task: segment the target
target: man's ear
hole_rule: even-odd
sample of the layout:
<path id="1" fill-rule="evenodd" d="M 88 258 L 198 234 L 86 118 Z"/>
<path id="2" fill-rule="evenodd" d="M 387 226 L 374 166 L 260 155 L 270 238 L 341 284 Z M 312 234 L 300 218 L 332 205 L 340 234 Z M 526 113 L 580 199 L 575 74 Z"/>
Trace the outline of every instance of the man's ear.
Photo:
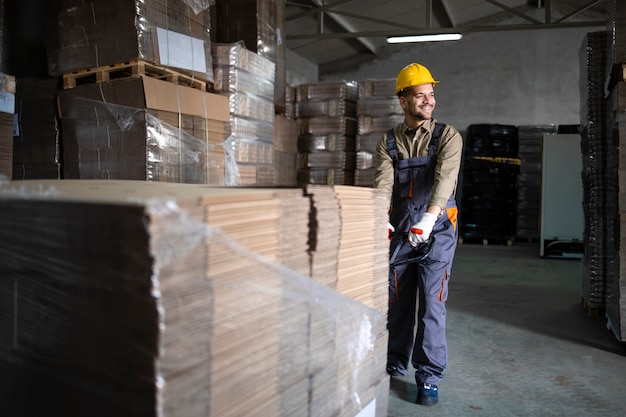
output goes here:
<path id="1" fill-rule="evenodd" d="M 406 98 L 403 96 L 399 96 L 399 99 L 401 107 L 404 109 L 406 108 L 407 104 Z"/>

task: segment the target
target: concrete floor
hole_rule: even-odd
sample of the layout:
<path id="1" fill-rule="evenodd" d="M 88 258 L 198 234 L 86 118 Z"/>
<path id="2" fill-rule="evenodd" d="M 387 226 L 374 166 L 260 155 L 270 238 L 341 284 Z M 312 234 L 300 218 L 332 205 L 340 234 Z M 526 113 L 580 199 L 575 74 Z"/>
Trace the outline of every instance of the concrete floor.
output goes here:
<path id="1" fill-rule="evenodd" d="M 388 417 L 420 416 L 439 417 L 507 417 L 511 416 L 545 417 L 552 416 L 575 417 L 626 417 L 626 349 L 606 327 L 606 319 L 590 318 L 581 301 L 580 259 L 540 259 L 538 244 L 515 243 L 511 246 L 459 244 L 449 286 L 448 323 L 449 362 L 445 378 L 440 385 L 440 403 L 433 407 L 415 405 L 416 388 L 413 374 L 391 380 Z"/>

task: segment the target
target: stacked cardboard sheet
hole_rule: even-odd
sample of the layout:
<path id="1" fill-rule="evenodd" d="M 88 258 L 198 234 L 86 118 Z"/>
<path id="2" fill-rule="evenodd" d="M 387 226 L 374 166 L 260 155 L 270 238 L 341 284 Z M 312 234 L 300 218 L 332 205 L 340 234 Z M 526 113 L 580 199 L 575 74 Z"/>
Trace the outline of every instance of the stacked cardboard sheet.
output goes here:
<path id="1" fill-rule="evenodd" d="M 60 133 L 58 124 L 56 95 L 60 87 L 60 80 L 56 78 L 43 79 L 39 78 L 18 78 L 16 88 L 16 125 L 13 142 L 13 179 L 60 179 L 62 173 L 61 160 L 62 162 Z"/>
<path id="2" fill-rule="evenodd" d="M 380 329 L 385 327 L 386 316 L 270 259 L 281 256 L 275 235 L 307 219 L 293 220 L 281 228 L 280 216 L 287 212 L 277 203 L 283 190 L 216 188 L 196 185 L 130 181 L 64 181 L 17 181 L 3 184 L 0 193 L 0 275 L 0 400 L 9 415 L 183 415 L 187 416 L 294 415 L 310 416 L 353 415 L 371 402 L 386 404 L 388 380 L 381 364 L 371 373 L 372 360 L 386 353 L 386 343 L 380 344 Z M 285 199 L 298 200 L 291 189 Z"/>
<path id="3" fill-rule="evenodd" d="M 400 123 L 404 120 L 404 115 L 395 91 L 396 84 L 394 79 L 374 79 L 358 82 L 357 110 L 356 114 L 358 122 L 358 133 L 356 138 L 357 164 L 355 175 L 355 185 L 372 186 L 374 182 L 374 158 L 377 142 L 384 136 L 384 132 Z"/>
<path id="4" fill-rule="evenodd" d="M 223 142 L 228 133 L 229 120 L 228 105 L 226 97 L 148 77 L 130 77 L 94 84 L 87 84 L 59 92 L 59 110 L 63 131 L 64 179 L 103 179 L 140 180 L 223 185 L 225 181 L 225 158 Z"/>
<path id="5" fill-rule="evenodd" d="M 212 82 L 213 76 L 210 35 L 210 14 L 206 7 L 190 7 L 200 6 L 200 2 L 187 2 L 179 0 L 94 0 L 87 2 L 79 0 L 45 3 L 45 35 L 49 75 L 56 75 L 91 68 L 124 63 L 139 59 L 171 68 L 199 79 Z"/>
<path id="6" fill-rule="evenodd" d="M 386 314 L 388 295 L 388 258 L 389 242 L 386 236 L 387 201 L 381 190 L 372 188 L 342 185 L 329 186 L 309 185 L 306 191 L 311 197 L 313 209 L 310 231 L 311 277 L 347 296 Z"/>
<path id="7" fill-rule="evenodd" d="M 15 99 L 16 86 L 15 85 L 15 77 L 5 74 L 0 73 L 0 177 L 4 177 L 8 179 L 12 179 L 13 157 L 13 146 Z"/>
<path id="8" fill-rule="evenodd" d="M 316 281 L 335 289 L 337 284 L 338 262 L 338 255 L 341 233 L 340 206 L 336 195 L 332 187 L 319 185 L 308 185 L 305 192 L 312 197 L 312 212 L 311 216 L 309 247 L 311 259 L 311 271 L 310 276 Z"/>

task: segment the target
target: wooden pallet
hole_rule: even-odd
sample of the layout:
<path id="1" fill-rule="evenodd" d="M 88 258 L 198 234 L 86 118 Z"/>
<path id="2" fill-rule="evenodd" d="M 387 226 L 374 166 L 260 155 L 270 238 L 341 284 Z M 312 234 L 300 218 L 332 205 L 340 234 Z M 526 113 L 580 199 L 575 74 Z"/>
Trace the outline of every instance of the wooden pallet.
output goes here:
<path id="1" fill-rule="evenodd" d="M 582 297 L 581 296 L 581 300 L 583 308 L 587 311 L 587 314 L 589 318 L 598 319 L 605 318 L 605 311 L 604 307 L 600 306 L 595 306 L 590 304 Z"/>
<path id="2" fill-rule="evenodd" d="M 103 82 L 121 78 L 125 78 L 133 76 L 148 76 L 197 89 L 203 91 L 207 91 L 207 82 L 200 80 L 188 75 L 145 61 L 137 60 L 127 62 L 109 65 L 80 70 L 63 74 L 63 85 L 64 89 L 70 89 L 82 84 L 90 84 Z"/>

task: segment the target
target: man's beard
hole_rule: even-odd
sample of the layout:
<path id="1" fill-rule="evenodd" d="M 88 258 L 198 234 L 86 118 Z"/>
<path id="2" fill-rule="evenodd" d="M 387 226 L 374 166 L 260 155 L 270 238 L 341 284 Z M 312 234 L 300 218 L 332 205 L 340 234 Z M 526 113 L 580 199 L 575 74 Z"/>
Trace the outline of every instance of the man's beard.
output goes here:
<path id="1" fill-rule="evenodd" d="M 410 115 L 414 118 L 421 120 L 428 120 L 432 118 L 432 111 L 430 112 L 430 116 L 427 117 L 424 113 L 418 110 L 416 111 L 411 110 L 410 113 Z"/>

